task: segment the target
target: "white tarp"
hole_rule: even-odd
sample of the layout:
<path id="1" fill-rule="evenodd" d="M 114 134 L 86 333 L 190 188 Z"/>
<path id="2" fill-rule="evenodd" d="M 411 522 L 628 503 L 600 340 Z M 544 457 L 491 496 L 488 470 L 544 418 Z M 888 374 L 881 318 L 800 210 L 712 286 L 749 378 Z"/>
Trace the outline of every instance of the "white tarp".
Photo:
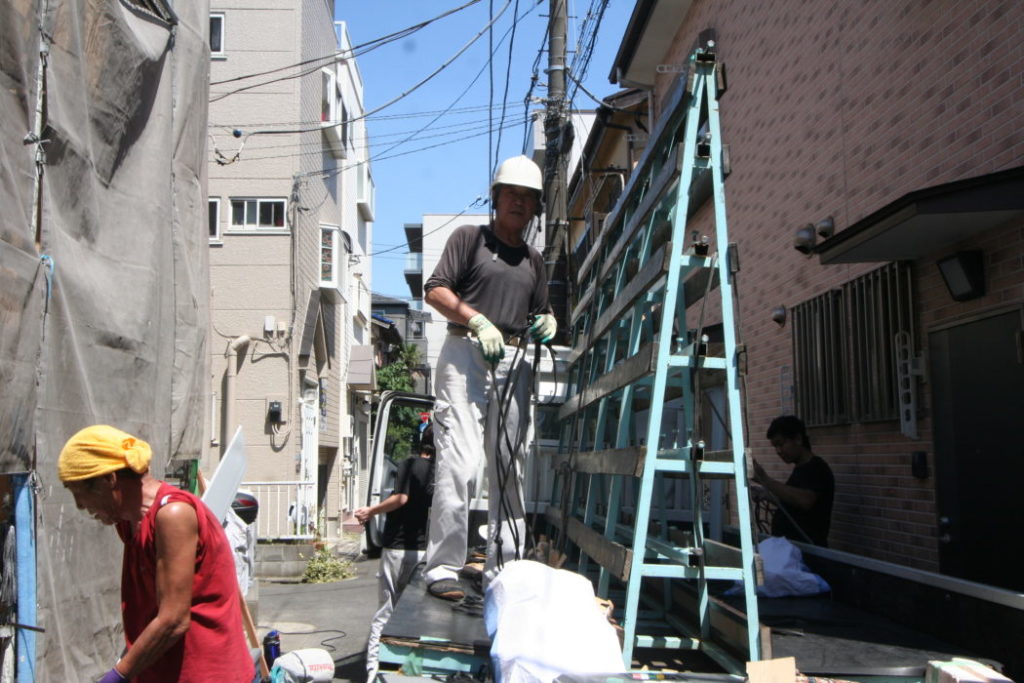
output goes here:
<path id="1" fill-rule="evenodd" d="M 491 653 L 495 680 L 499 683 L 548 683 L 565 673 L 615 674 L 624 671 L 619 642 L 614 630 L 597 606 L 592 585 L 585 577 L 565 570 L 555 569 L 536 561 L 522 560 L 508 563 L 486 589 L 484 624 L 492 640 Z"/>
<path id="2" fill-rule="evenodd" d="M 114 532 L 78 512 L 56 478 L 55 460 L 63 441 L 78 429 L 95 422 L 110 423 L 143 437 L 154 446 L 154 472 L 161 476 L 170 460 L 199 457 L 205 420 L 208 268 L 205 187 L 208 70 L 208 3 L 175 3 L 176 16 L 154 14 L 155 0 L 3 0 L 0 9 L 0 255 L 0 473 L 37 471 L 39 478 L 37 530 L 38 620 L 37 681 L 89 681 L 110 667 L 122 649 L 118 596 L 120 544 Z M 41 178 L 36 189 L 35 154 L 41 150 Z M 27 138 L 39 125 L 41 145 Z M 40 70 L 40 50 L 48 55 Z"/>

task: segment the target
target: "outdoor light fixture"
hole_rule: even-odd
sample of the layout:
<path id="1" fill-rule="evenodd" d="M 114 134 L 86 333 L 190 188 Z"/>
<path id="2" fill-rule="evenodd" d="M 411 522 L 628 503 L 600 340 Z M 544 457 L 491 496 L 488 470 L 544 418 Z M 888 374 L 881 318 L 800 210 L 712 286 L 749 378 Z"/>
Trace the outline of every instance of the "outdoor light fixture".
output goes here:
<path id="1" fill-rule="evenodd" d="M 814 224 L 808 223 L 796 231 L 794 243 L 794 248 L 804 254 L 810 257 L 816 242 L 816 233 Z"/>
<path id="2" fill-rule="evenodd" d="M 787 314 L 787 309 L 783 304 L 772 309 L 771 318 L 774 322 L 781 326 L 785 325 Z"/>
<path id="3" fill-rule="evenodd" d="M 937 261 L 937 265 L 952 299 L 956 301 L 966 301 L 983 296 L 985 292 L 983 253 L 979 250 L 957 252 Z"/>
<path id="4" fill-rule="evenodd" d="M 817 234 L 819 236 L 823 239 L 828 239 L 833 236 L 835 229 L 834 221 L 831 215 L 817 222 L 814 227 Z"/>

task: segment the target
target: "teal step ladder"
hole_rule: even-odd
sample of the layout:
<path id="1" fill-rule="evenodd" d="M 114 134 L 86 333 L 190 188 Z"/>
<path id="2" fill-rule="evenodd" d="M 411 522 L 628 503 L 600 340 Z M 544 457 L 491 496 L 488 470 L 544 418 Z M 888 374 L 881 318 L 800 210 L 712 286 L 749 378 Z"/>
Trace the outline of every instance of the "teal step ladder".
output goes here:
<path id="1" fill-rule="evenodd" d="M 744 455 L 744 424 L 740 391 L 742 351 L 736 342 L 733 291 L 738 261 L 728 238 L 724 186 L 728 163 L 720 132 L 718 96 L 724 91 L 724 76 L 710 41 L 691 55 L 688 72 L 678 79 L 638 166 L 577 273 L 580 295 L 572 310 L 569 395 L 560 410 L 566 466 L 560 472 L 546 517 L 562 541 L 579 549 L 579 572 L 590 575 L 595 568 L 598 595 L 616 598 L 624 634 L 623 660 L 631 667 L 635 648 L 691 649 L 705 652 L 730 673 L 742 673 L 744 661 L 765 658 L 768 641 L 758 622 L 755 550 Z M 739 547 L 706 538 L 706 524 L 721 513 L 717 506 L 705 511 L 705 485 L 716 482 L 734 483 L 734 510 L 738 519 Z M 741 611 L 710 595 L 708 581 L 739 581 L 744 606 Z M 713 451 L 704 435 L 705 414 L 717 415 L 716 425 L 727 434 Z M 690 230 L 696 214 L 707 224 L 713 203 L 714 238 L 696 238 Z M 670 496 L 684 506 L 665 504 Z"/>

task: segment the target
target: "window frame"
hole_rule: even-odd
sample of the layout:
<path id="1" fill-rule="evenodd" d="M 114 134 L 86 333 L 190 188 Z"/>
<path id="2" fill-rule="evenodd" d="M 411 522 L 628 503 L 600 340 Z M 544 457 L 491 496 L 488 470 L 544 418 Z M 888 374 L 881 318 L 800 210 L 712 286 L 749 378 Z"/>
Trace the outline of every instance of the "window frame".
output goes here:
<path id="1" fill-rule="evenodd" d="M 288 214 L 288 199 L 281 197 L 265 197 L 235 196 L 229 198 L 230 213 L 228 223 L 229 231 L 236 233 L 285 233 L 289 231 Z M 262 205 L 271 203 L 281 203 L 282 225 L 261 226 L 258 221 Z M 256 202 L 256 223 L 235 223 L 235 202 Z M 244 212 L 248 215 L 248 206 Z"/>
<path id="2" fill-rule="evenodd" d="M 221 198 L 219 197 L 208 197 L 208 214 L 209 242 L 217 244 L 222 242 L 221 219 Z M 212 220 L 212 224 L 210 220 L 211 216 L 209 212 L 213 211 Z"/>
<path id="3" fill-rule="evenodd" d="M 326 224 L 320 224 L 320 239 L 319 260 L 320 272 L 319 281 L 320 287 L 332 288 L 337 289 L 341 283 L 340 262 L 341 239 L 339 235 L 341 231 L 339 227 Z M 325 268 L 326 264 L 325 253 L 326 248 L 330 248 L 330 276 L 325 278 Z M 331 244 L 328 246 L 325 242 L 325 235 L 329 235 Z"/>
<path id="4" fill-rule="evenodd" d="M 908 262 L 891 262 L 797 305 L 792 309 L 793 379 L 797 411 L 809 427 L 900 420 L 899 383 L 896 358 L 897 336 L 903 335 L 915 349 L 913 273 Z"/>
<path id="5" fill-rule="evenodd" d="M 211 21 L 210 32 L 208 39 L 208 45 L 210 48 L 210 54 L 213 59 L 226 59 L 226 16 L 225 12 L 217 11 L 219 12 L 209 12 L 209 17 Z M 220 50 L 214 51 L 212 46 L 213 38 L 212 22 L 215 18 L 220 20 Z"/>

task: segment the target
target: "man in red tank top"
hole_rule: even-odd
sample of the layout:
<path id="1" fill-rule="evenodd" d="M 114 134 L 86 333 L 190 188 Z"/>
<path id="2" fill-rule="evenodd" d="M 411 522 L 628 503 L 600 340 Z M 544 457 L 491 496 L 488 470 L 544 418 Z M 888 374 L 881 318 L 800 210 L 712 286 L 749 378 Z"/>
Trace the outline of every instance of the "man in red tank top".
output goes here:
<path id="1" fill-rule="evenodd" d="M 140 683 L 200 682 L 251 683 L 256 671 L 244 638 L 238 588 L 231 550 L 219 521 L 197 497 L 150 476 L 151 449 L 146 442 L 105 424 L 82 429 L 66 443 L 59 456 L 58 468 L 61 480 L 74 497 L 76 506 L 106 525 L 114 525 L 125 545 L 121 583 L 122 613 L 127 649 L 99 683 L 134 681 Z"/>

